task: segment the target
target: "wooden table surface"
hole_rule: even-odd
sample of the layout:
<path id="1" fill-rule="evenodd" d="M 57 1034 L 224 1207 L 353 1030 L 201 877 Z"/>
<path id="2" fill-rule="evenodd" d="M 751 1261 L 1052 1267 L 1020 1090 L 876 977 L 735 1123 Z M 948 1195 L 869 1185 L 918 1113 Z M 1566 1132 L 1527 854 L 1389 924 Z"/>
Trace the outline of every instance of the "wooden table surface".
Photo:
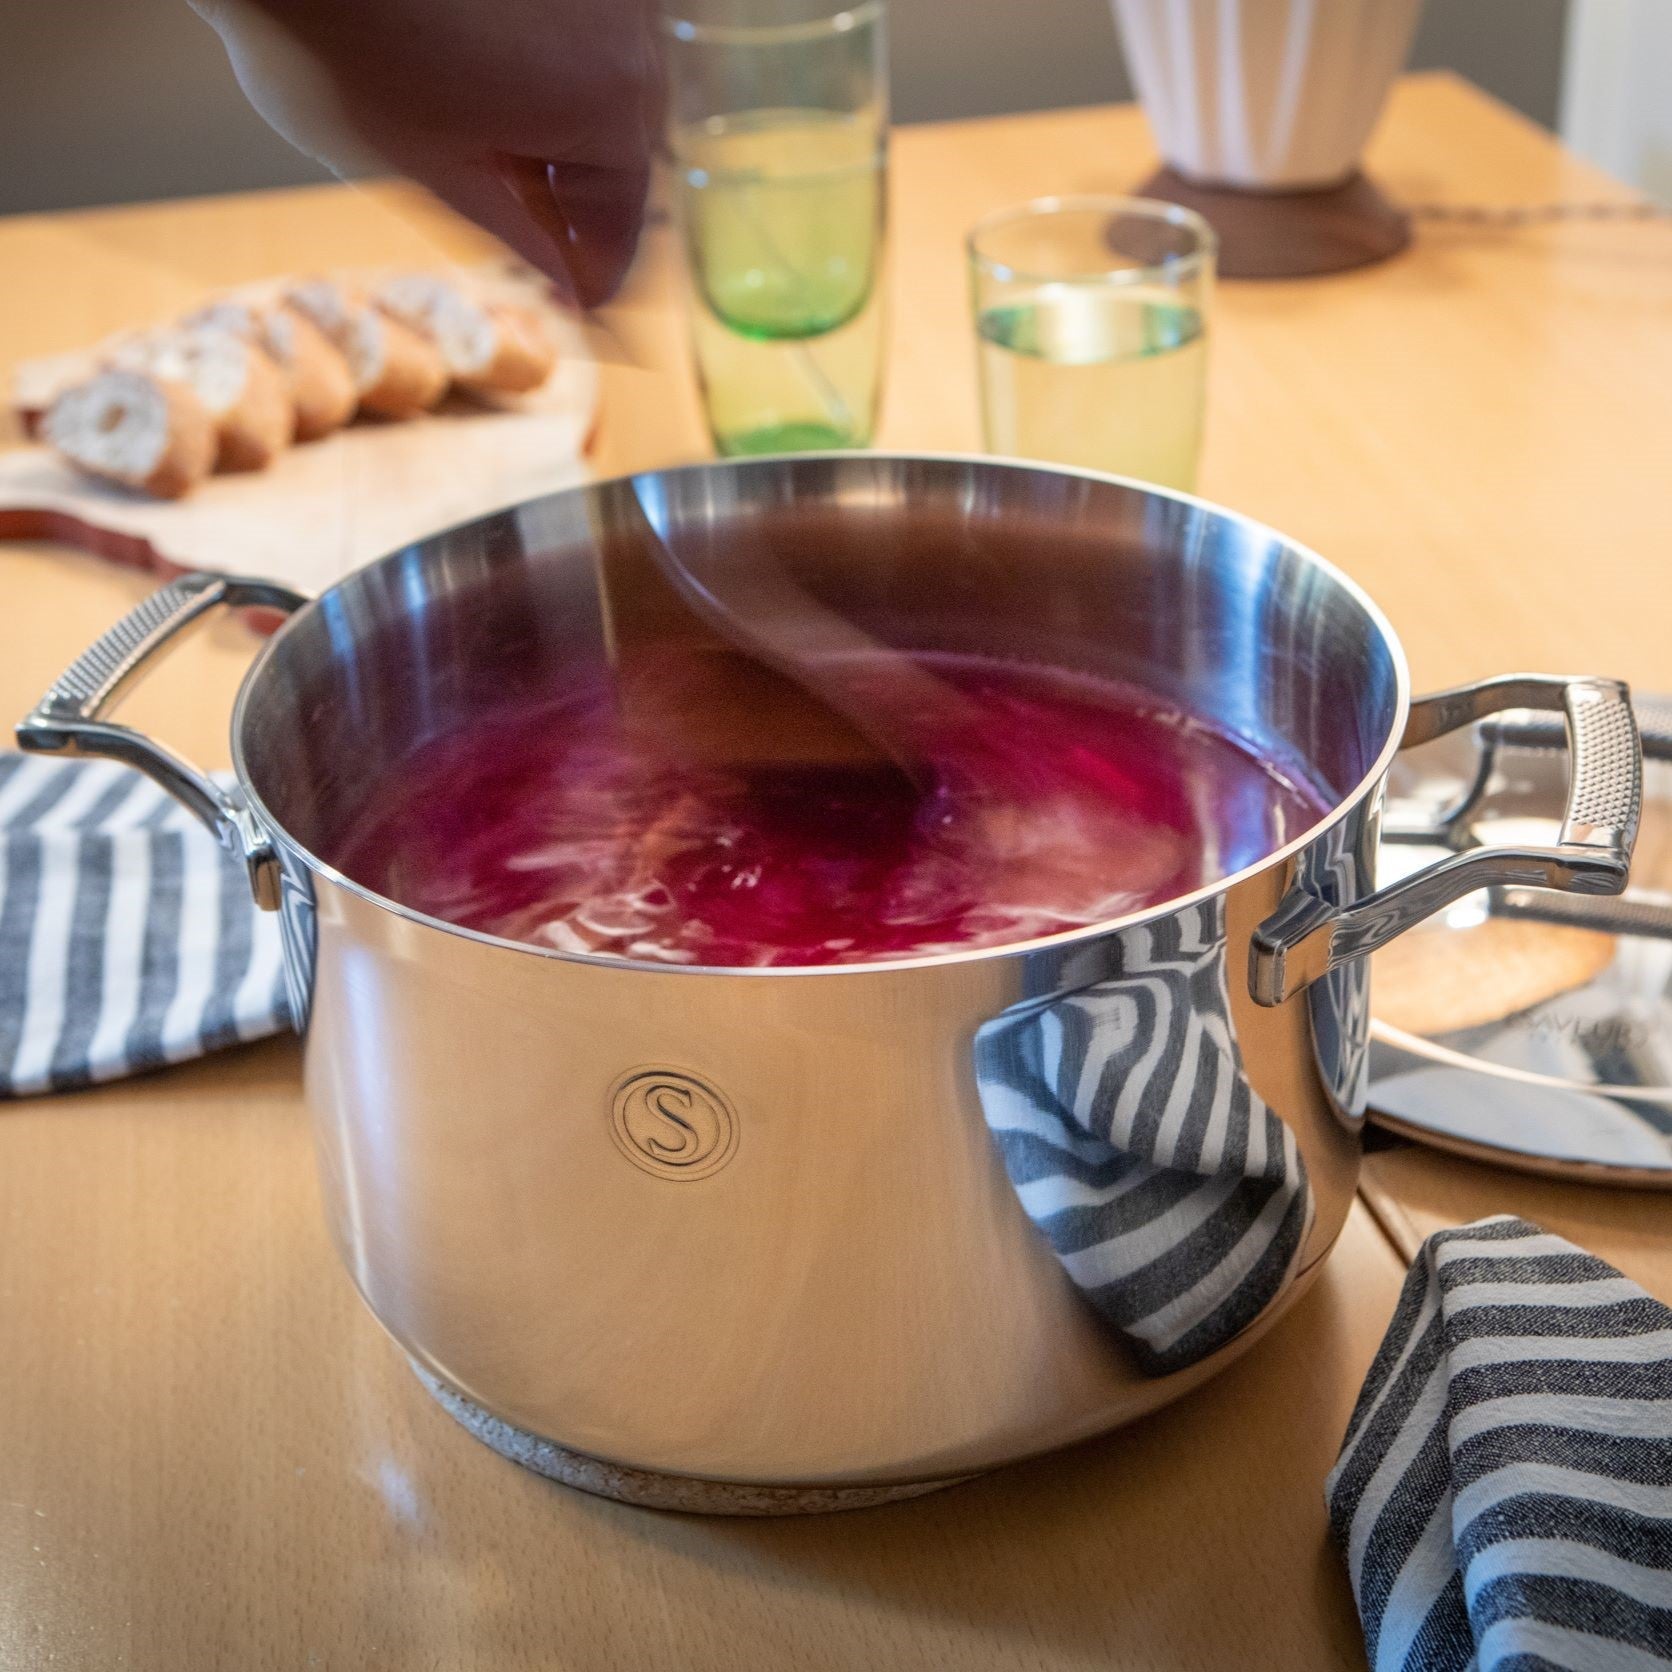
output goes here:
<path id="1" fill-rule="evenodd" d="M 277 1040 L 152 1078 L 0 1110 L 0 1672 L 27 1669 L 633 1669 L 1196 1669 L 1362 1665 L 1350 1596 L 1326 1537 L 1320 1486 L 1416 1240 L 1434 1226 L 1506 1209 L 1542 1217 L 1672 1299 L 1669 1198 L 1552 1185 L 1410 1149 L 1370 1158 L 1365 1193 L 1321 1282 L 1250 1355 L 1197 1395 L 1122 1435 L 907 1505 L 798 1523 L 722 1522 L 639 1512 L 556 1488 L 487 1453 L 432 1405 L 356 1299 L 325 1244 L 292 1043 Z M 1216 307 L 1204 491 L 1313 544 L 1372 588 L 1394 618 L 1422 686 L 1523 666 L 1619 673 L 1652 690 L 1672 686 L 1667 394 L 1672 388 L 1672 228 L 1580 221 L 1512 232 L 1423 225 L 1414 253 L 1380 269 L 1306 284 L 1224 285 Z M 480 239 L 398 191 L 329 189 L 0 221 L 0 362 L 82 343 L 236 281 L 327 264 L 477 254 Z M 959 239 L 980 213 L 1036 193 L 1130 189 L 1154 164 L 1140 115 L 1112 108 L 901 130 L 894 154 L 894 340 L 882 444 L 947 449 L 975 446 L 974 384 Z M 1512 203 L 1624 196 L 1529 125 L 1451 79 L 1404 81 L 1369 155 L 1374 174 L 1405 202 Z M 0 715 L 19 715 L 74 652 L 146 590 L 146 581 L 46 547 L 0 547 Z M 609 369 L 598 464 L 605 472 L 699 455 L 703 446 L 672 293 L 674 251 L 664 229 L 649 240 L 644 294 L 621 326 L 655 370 Z M 251 643 L 228 622 L 186 644 L 127 711 L 206 764 L 225 762 L 227 705 Z"/>

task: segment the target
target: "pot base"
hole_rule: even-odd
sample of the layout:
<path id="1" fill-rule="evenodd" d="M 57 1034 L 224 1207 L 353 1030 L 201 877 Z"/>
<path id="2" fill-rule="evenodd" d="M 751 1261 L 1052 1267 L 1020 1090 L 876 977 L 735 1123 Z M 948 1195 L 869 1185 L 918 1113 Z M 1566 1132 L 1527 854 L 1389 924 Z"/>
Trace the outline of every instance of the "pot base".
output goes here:
<path id="1" fill-rule="evenodd" d="M 503 1457 L 549 1479 L 592 1494 L 639 1507 L 698 1514 L 767 1517 L 813 1514 L 871 1507 L 920 1496 L 974 1477 L 968 1475 L 939 1480 L 878 1486 L 795 1487 L 722 1482 L 616 1465 L 568 1448 L 503 1421 L 414 1363 L 417 1378 L 442 1408 L 476 1438 Z"/>
<path id="2" fill-rule="evenodd" d="M 1315 190 L 1250 190 L 1196 183 L 1171 167 L 1162 169 L 1136 190 L 1138 195 L 1180 204 L 1204 216 L 1220 239 L 1217 269 L 1222 278 L 1271 279 L 1319 276 L 1377 263 L 1403 251 L 1411 241 L 1410 219 L 1360 171 L 1338 186 Z"/>

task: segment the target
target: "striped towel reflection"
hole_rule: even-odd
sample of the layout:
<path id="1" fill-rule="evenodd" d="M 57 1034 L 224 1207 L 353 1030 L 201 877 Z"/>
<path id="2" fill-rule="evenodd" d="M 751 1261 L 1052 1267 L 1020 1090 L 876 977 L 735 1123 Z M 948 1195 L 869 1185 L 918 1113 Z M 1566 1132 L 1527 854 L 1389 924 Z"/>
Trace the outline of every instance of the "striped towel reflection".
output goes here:
<path id="1" fill-rule="evenodd" d="M 1542 1668 L 1635 1672 L 1672 1665 L 1672 1311 L 1595 1257 L 1519 1219 L 1500 1217 L 1432 1235 L 1419 1254 L 1361 1395 L 1327 1491 L 1332 1525 L 1346 1556 L 1374 1672 L 1535 1672 Z"/>
<path id="2" fill-rule="evenodd" d="M 288 1025 L 276 918 L 254 908 L 244 872 L 195 819 L 147 778 L 117 763 L 43 758 L 0 753 L 0 1097 L 75 1087 L 173 1063 L 237 1042 L 273 1034 Z"/>
<path id="3" fill-rule="evenodd" d="M 1244 1073 L 1228 1006 L 1222 897 L 1123 932 L 1108 952 L 1119 972 L 1083 989 L 997 1019 L 977 1033 L 976 1069 L 985 1118 L 1022 1205 L 1082 1294 L 1152 1374 L 1180 1369 L 1219 1349 L 1259 1316 L 1289 1278 L 1311 1222 L 1312 1196 L 1292 1132 L 1254 1092 Z"/>

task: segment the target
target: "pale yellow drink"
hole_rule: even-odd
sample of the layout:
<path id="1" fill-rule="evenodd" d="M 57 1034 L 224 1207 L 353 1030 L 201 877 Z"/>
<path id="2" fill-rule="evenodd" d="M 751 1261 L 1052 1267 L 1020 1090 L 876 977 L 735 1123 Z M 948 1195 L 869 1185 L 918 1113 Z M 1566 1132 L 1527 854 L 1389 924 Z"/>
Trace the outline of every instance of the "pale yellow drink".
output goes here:
<path id="1" fill-rule="evenodd" d="M 1203 423 L 1206 341 L 1202 315 L 1165 288 L 1048 284 L 979 313 L 977 320 L 986 448 L 993 452 L 1128 475 L 1185 491 L 1194 487 Z"/>
<path id="2" fill-rule="evenodd" d="M 1156 200 L 1079 197 L 1042 199 L 991 215 L 972 229 L 967 242 L 985 445 L 993 453 L 1107 472 L 1185 491 L 1194 489 L 1204 421 L 1208 323 L 1216 245 L 1211 226 L 1188 209 Z"/>

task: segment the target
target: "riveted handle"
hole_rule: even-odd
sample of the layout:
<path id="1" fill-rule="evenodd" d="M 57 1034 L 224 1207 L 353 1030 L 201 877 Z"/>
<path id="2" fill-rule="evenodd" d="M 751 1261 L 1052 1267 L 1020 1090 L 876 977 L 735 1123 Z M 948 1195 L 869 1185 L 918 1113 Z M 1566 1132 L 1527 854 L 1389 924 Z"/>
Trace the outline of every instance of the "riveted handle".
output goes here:
<path id="1" fill-rule="evenodd" d="M 1251 995 L 1262 1005 L 1278 1005 L 1348 959 L 1369 955 L 1409 928 L 1479 887 L 1533 887 L 1587 895 L 1617 895 L 1625 888 L 1641 811 L 1642 750 L 1627 686 L 1612 679 L 1515 675 L 1440 692 L 1414 703 L 1402 743 L 1411 748 L 1506 710 L 1540 710 L 1563 715 L 1571 762 L 1566 809 L 1557 843 L 1551 846 L 1499 846 L 1459 851 L 1346 908 L 1337 908 L 1298 887 L 1252 936 L 1249 975 Z"/>
<path id="2" fill-rule="evenodd" d="M 25 751 L 116 759 L 147 774 L 197 816 L 232 854 L 246 862 L 257 903 L 271 910 L 277 906 L 276 860 L 269 841 L 241 799 L 143 733 L 101 718 L 162 649 L 218 607 L 261 606 L 292 612 L 309 601 L 304 595 L 268 580 L 193 573 L 181 576 L 147 597 L 74 661 L 16 728 L 17 742 Z"/>

